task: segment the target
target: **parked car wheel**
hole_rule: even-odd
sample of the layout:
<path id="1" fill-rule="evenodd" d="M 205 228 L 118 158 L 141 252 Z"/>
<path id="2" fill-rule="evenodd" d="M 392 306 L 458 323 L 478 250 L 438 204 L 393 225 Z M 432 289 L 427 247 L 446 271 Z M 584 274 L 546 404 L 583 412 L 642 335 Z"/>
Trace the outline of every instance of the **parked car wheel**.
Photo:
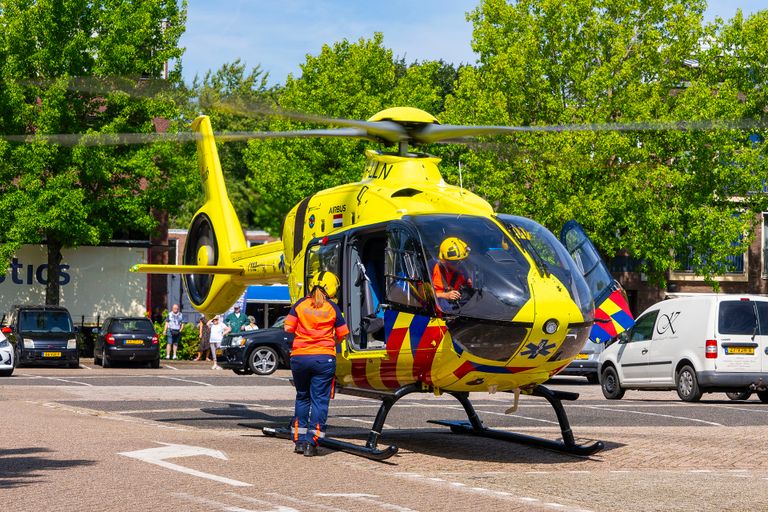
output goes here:
<path id="1" fill-rule="evenodd" d="M 156 369 L 160 368 L 161 364 L 160 358 L 156 358 L 158 359 L 152 360 L 150 364 L 151 368 Z"/>
<path id="2" fill-rule="evenodd" d="M 102 357 L 101 359 L 103 368 L 109 368 L 111 365 L 110 361 L 108 359 L 106 352 L 106 350 L 104 350 L 103 354 L 102 352 Z"/>
<path id="3" fill-rule="evenodd" d="M 266 346 L 257 346 L 252 351 L 249 357 L 249 367 L 252 372 L 257 375 L 269 375 L 275 372 L 278 366 L 278 356 L 276 351 L 270 347 Z"/>
<path id="4" fill-rule="evenodd" d="M 766 403 L 768 403 L 768 391 L 759 391 L 758 390 L 757 395 L 761 402 Z"/>
<path id="5" fill-rule="evenodd" d="M 727 392 L 726 395 L 730 400 L 740 401 L 743 400 L 748 400 L 751 396 L 752 393 L 749 391 L 742 391 L 738 392 Z"/>
<path id="6" fill-rule="evenodd" d="M 616 370 L 611 365 L 602 371 L 601 389 L 605 398 L 613 400 L 621 399 L 625 395 L 625 390 L 621 388 L 618 376 Z"/>
<path id="7" fill-rule="evenodd" d="M 691 366 L 686 365 L 681 368 L 677 375 L 677 392 L 680 399 L 687 402 L 694 402 L 699 401 L 702 395 L 702 391 L 699 388 L 695 371 Z"/>
<path id="8" fill-rule="evenodd" d="M 235 374 L 240 375 L 251 375 L 254 373 L 248 368 L 236 368 L 232 370 Z"/>
<path id="9" fill-rule="evenodd" d="M 12 375 L 14 370 L 14 368 L 12 368 L 8 369 L 0 370 L 0 377 L 8 377 Z"/>

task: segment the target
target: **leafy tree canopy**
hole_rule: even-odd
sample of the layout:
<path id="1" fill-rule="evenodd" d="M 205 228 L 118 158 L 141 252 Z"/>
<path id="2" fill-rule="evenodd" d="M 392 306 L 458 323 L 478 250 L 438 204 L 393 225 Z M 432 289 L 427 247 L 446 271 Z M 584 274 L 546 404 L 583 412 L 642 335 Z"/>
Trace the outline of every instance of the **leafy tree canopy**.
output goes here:
<path id="1" fill-rule="evenodd" d="M 177 103 L 170 97 L 142 98 L 141 89 L 148 79 L 161 79 L 166 62 L 182 57 L 177 42 L 184 29 L 187 3 L 165 0 L 148 0 L 127 3 L 108 0 L 4 0 L 0 5 L 0 133 L 34 137 L 47 134 L 154 132 L 162 119 L 178 119 Z M 150 233 L 156 224 L 149 208 L 172 210 L 188 188 L 187 173 L 178 172 L 189 168 L 189 161 L 173 146 L 61 146 L 39 139 L 29 144 L 7 143 L 0 145 L 0 220 L 5 227 L 0 244 L 0 261 L 6 261 L 24 243 L 48 244 L 49 281 L 46 302 L 58 304 L 58 264 L 61 260 L 61 248 L 104 243 L 117 234 Z M 110 86 L 111 77 L 126 77 L 138 94 L 130 95 Z M 170 84 L 180 82 L 179 64 L 167 77 Z"/>

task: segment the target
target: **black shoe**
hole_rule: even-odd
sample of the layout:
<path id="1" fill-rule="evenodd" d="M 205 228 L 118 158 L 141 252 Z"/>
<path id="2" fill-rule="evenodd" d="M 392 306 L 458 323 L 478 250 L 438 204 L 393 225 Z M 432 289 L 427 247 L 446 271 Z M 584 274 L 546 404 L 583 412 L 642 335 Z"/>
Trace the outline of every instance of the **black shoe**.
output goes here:
<path id="1" fill-rule="evenodd" d="M 305 447 L 303 452 L 305 457 L 312 457 L 317 455 L 318 453 L 318 448 L 316 445 L 307 443 Z"/>
<path id="2" fill-rule="evenodd" d="M 305 453 L 305 449 L 306 443 L 302 442 L 296 442 L 294 448 L 294 453 L 301 454 Z"/>

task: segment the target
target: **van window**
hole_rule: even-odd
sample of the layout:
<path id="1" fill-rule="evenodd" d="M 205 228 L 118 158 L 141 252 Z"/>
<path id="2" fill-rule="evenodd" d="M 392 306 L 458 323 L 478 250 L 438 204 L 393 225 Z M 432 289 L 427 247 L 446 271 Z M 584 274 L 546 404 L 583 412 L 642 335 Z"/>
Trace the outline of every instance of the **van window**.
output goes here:
<path id="1" fill-rule="evenodd" d="M 632 328 L 631 336 L 629 342 L 644 341 L 652 339 L 654 326 L 658 315 L 658 309 L 640 317 Z"/>
<path id="2" fill-rule="evenodd" d="M 20 315 L 20 332 L 73 332 L 73 328 L 70 316 L 67 311 L 34 310 L 29 311 L 21 311 Z"/>
<path id="3" fill-rule="evenodd" d="M 720 303 L 718 318 L 718 330 L 720 334 L 751 335 L 755 334 L 758 326 L 754 302 L 747 300 L 739 300 L 737 301 L 724 301 Z"/>
<path id="4" fill-rule="evenodd" d="M 759 326 L 758 335 L 768 335 L 768 302 L 762 301 L 754 301 L 757 307 Z"/>

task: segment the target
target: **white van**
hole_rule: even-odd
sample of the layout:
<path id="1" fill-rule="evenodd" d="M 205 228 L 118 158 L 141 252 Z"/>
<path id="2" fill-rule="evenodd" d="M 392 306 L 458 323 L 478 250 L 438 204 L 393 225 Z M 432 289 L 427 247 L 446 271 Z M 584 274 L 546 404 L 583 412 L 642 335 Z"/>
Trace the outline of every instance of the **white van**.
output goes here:
<path id="1" fill-rule="evenodd" d="M 609 399 L 621 399 L 626 389 L 642 389 L 675 390 L 683 401 L 698 401 L 705 392 L 728 392 L 731 398 L 745 398 L 755 391 L 762 402 L 768 402 L 768 296 L 708 294 L 666 300 L 650 307 L 640 315 L 631 329 L 622 334 L 599 355 L 600 382 L 604 396 Z"/>

